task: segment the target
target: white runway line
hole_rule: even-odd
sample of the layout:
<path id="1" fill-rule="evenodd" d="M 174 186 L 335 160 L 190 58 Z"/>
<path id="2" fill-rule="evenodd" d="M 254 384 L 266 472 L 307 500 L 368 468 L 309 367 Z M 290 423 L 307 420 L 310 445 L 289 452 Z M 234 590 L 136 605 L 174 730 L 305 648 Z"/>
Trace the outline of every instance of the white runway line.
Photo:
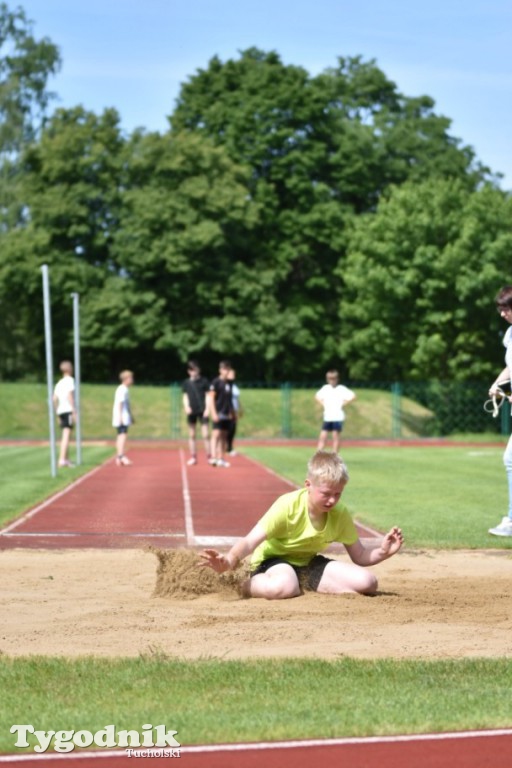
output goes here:
<path id="1" fill-rule="evenodd" d="M 462 740 L 477 738 L 492 738 L 504 736 L 512 737 L 512 729 L 497 729 L 495 730 L 469 731 L 423 734 L 412 734 L 391 736 L 351 737 L 335 739 L 321 739 L 268 742 L 182 746 L 180 750 L 184 757 L 187 753 L 205 754 L 209 753 L 277 750 L 300 748 L 299 749 L 338 746 L 433 742 L 449 740 Z M 107 750 L 95 751 L 85 750 L 81 752 L 59 753 L 54 752 L 38 754 L 31 753 L 17 754 L 6 754 L 0 755 L 0 763 L 33 762 L 37 761 L 52 760 L 108 759 L 128 756 L 126 749 Z M 159 752 L 160 748 L 142 748 L 134 747 L 149 752 Z"/>
<path id="2" fill-rule="evenodd" d="M 182 491 L 184 506 L 185 526 L 187 546 L 194 546 L 195 542 L 191 501 L 185 457 L 184 451 L 180 449 L 180 457 L 182 481 Z"/>
<path id="3" fill-rule="evenodd" d="M 232 546 L 244 537 L 222 536 L 195 536 L 195 544 L 198 546 L 210 548 L 215 548 L 225 546 Z"/>
<path id="4" fill-rule="evenodd" d="M 0 533 L 0 535 L 7 537 L 42 537 L 46 538 L 53 537 L 116 537 L 134 537 L 138 538 L 142 537 L 155 538 L 185 538 L 185 534 L 181 533 L 150 533 L 140 532 L 120 533 L 112 532 L 106 533 L 94 532 L 89 532 L 26 532 L 28 533 L 18 532 Z"/>

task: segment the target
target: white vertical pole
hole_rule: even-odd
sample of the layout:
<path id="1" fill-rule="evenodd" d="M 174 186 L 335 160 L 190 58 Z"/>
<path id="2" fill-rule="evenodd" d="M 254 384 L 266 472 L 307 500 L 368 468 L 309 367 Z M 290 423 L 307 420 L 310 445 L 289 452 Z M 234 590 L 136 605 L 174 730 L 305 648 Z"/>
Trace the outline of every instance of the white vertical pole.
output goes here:
<path id="1" fill-rule="evenodd" d="M 80 336 L 79 313 L 79 293 L 72 293 L 73 305 L 74 352 L 75 393 L 76 425 L 76 461 L 77 465 L 81 465 L 82 461 L 81 438 L 81 413 L 80 386 L 81 380 L 80 357 Z"/>
<path id="2" fill-rule="evenodd" d="M 52 341 L 50 298 L 49 271 L 47 264 L 41 266 L 42 273 L 43 289 L 44 321 L 47 376 L 47 388 L 48 408 L 50 447 L 51 469 L 51 476 L 55 477 L 57 473 L 56 464 L 55 418 L 53 404 L 53 364 Z"/>

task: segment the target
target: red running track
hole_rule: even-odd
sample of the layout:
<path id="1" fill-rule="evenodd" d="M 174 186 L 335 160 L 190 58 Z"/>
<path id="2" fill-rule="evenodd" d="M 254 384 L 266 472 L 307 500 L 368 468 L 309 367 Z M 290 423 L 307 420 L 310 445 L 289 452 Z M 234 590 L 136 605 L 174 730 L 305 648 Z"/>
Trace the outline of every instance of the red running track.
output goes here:
<path id="1" fill-rule="evenodd" d="M 244 536 L 278 496 L 290 490 L 295 486 L 242 455 L 234 457 L 229 468 L 213 467 L 204 462 L 188 468 L 184 452 L 177 449 L 159 449 L 135 448 L 129 453 L 135 463 L 129 467 L 117 467 L 112 459 L 43 504 L 34 508 L 0 531 L 0 549 L 15 548 L 94 548 L 141 547 L 150 544 L 163 547 L 184 546 L 230 546 L 233 538 Z M 360 528 L 361 535 L 374 535 L 366 529 Z"/>
<path id="2" fill-rule="evenodd" d="M 512 730 L 409 736 L 294 742 L 185 747 L 177 751 L 186 768 L 262 768 L 311 768 L 318 766 L 349 766 L 353 768 L 510 768 L 512 743 Z M 65 754 L 47 753 L 40 755 L 0 755 L 0 764 L 22 768 L 32 768 L 41 762 L 44 768 L 61 768 L 63 760 L 80 768 L 99 768 L 103 765 L 113 768 L 126 768 L 133 763 L 135 755 L 128 756 L 125 750 L 89 752 L 82 750 Z M 159 750 L 146 750 L 155 753 L 153 757 L 142 755 L 136 757 L 137 765 L 145 763 L 154 765 Z M 169 761 L 171 757 L 160 756 Z"/>

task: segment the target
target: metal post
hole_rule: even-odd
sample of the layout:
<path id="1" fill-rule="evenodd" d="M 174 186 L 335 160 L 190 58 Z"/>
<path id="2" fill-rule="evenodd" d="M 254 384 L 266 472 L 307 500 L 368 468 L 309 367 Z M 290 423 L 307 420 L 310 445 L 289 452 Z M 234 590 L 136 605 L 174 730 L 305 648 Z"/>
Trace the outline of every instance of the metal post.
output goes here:
<path id="1" fill-rule="evenodd" d="M 392 438 L 401 438 L 401 388 L 400 383 L 397 382 L 392 384 L 391 390 L 392 392 Z"/>
<path id="2" fill-rule="evenodd" d="M 282 436 L 289 438 L 292 436 L 292 425 L 291 402 L 291 385 L 288 383 L 283 383 L 281 389 L 282 431 Z"/>
<path id="3" fill-rule="evenodd" d="M 175 382 L 171 384 L 170 390 L 171 400 L 171 439 L 177 439 L 181 438 L 181 389 L 179 384 Z"/>
<path id="4" fill-rule="evenodd" d="M 44 322 L 45 334 L 46 365 L 47 369 L 47 390 L 50 446 L 51 476 L 55 478 L 57 474 L 56 461 L 56 448 L 55 425 L 55 419 L 53 403 L 53 364 L 52 339 L 50 296 L 49 273 L 48 265 L 44 264 L 41 268 L 42 273 L 43 289 Z"/>
<path id="5" fill-rule="evenodd" d="M 73 305 L 74 352 L 75 395 L 76 425 L 76 464 L 81 466 L 82 460 L 81 431 L 81 413 L 80 384 L 81 380 L 80 357 L 80 336 L 79 313 L 79 293 L 72 293 Z"/>

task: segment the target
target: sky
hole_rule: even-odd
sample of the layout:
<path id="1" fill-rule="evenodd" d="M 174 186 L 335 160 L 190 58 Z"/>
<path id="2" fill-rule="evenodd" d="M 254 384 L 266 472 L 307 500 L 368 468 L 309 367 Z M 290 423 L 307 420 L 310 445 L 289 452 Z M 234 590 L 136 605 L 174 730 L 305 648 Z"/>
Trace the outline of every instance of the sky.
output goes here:
<path id="1" fill-rule="evenodd" d="M 60 97 L 53 106 L 70 107 L 80 104 L 98 114 L 106 107 L 116 107 L 127 133 L 138 127 L 164 132 L 168 127 L 167 117 L 172 111 L 181 85 L 199 69 L 205 69 L 214 54 L 225 60 L 238 57 L 239 51 L 255 46 L 265 51 L 277 51 L 285 64 L 301 65 L 313 75 L 336 65 L 339 56 L 362 56 L 365 61 L 373 59 L 404 96 L 430 95 L 436 102 L 435 112 L 452 119 L 451 134 L 472 147 L 481 162 L 503 175 L 502 188 L 512 190 L 512 153 L 508 147 L 512 120 L 512 3 L 508 0 L 430 0 L 429 4 L 406 0 L 164 0 L 6 0 L 11 9 L 20 5 L 34 23 L 33 32 L 37 38 L 47 36 L 59 47 L 63 63 L 60 71 L 48 85 Z"/>

